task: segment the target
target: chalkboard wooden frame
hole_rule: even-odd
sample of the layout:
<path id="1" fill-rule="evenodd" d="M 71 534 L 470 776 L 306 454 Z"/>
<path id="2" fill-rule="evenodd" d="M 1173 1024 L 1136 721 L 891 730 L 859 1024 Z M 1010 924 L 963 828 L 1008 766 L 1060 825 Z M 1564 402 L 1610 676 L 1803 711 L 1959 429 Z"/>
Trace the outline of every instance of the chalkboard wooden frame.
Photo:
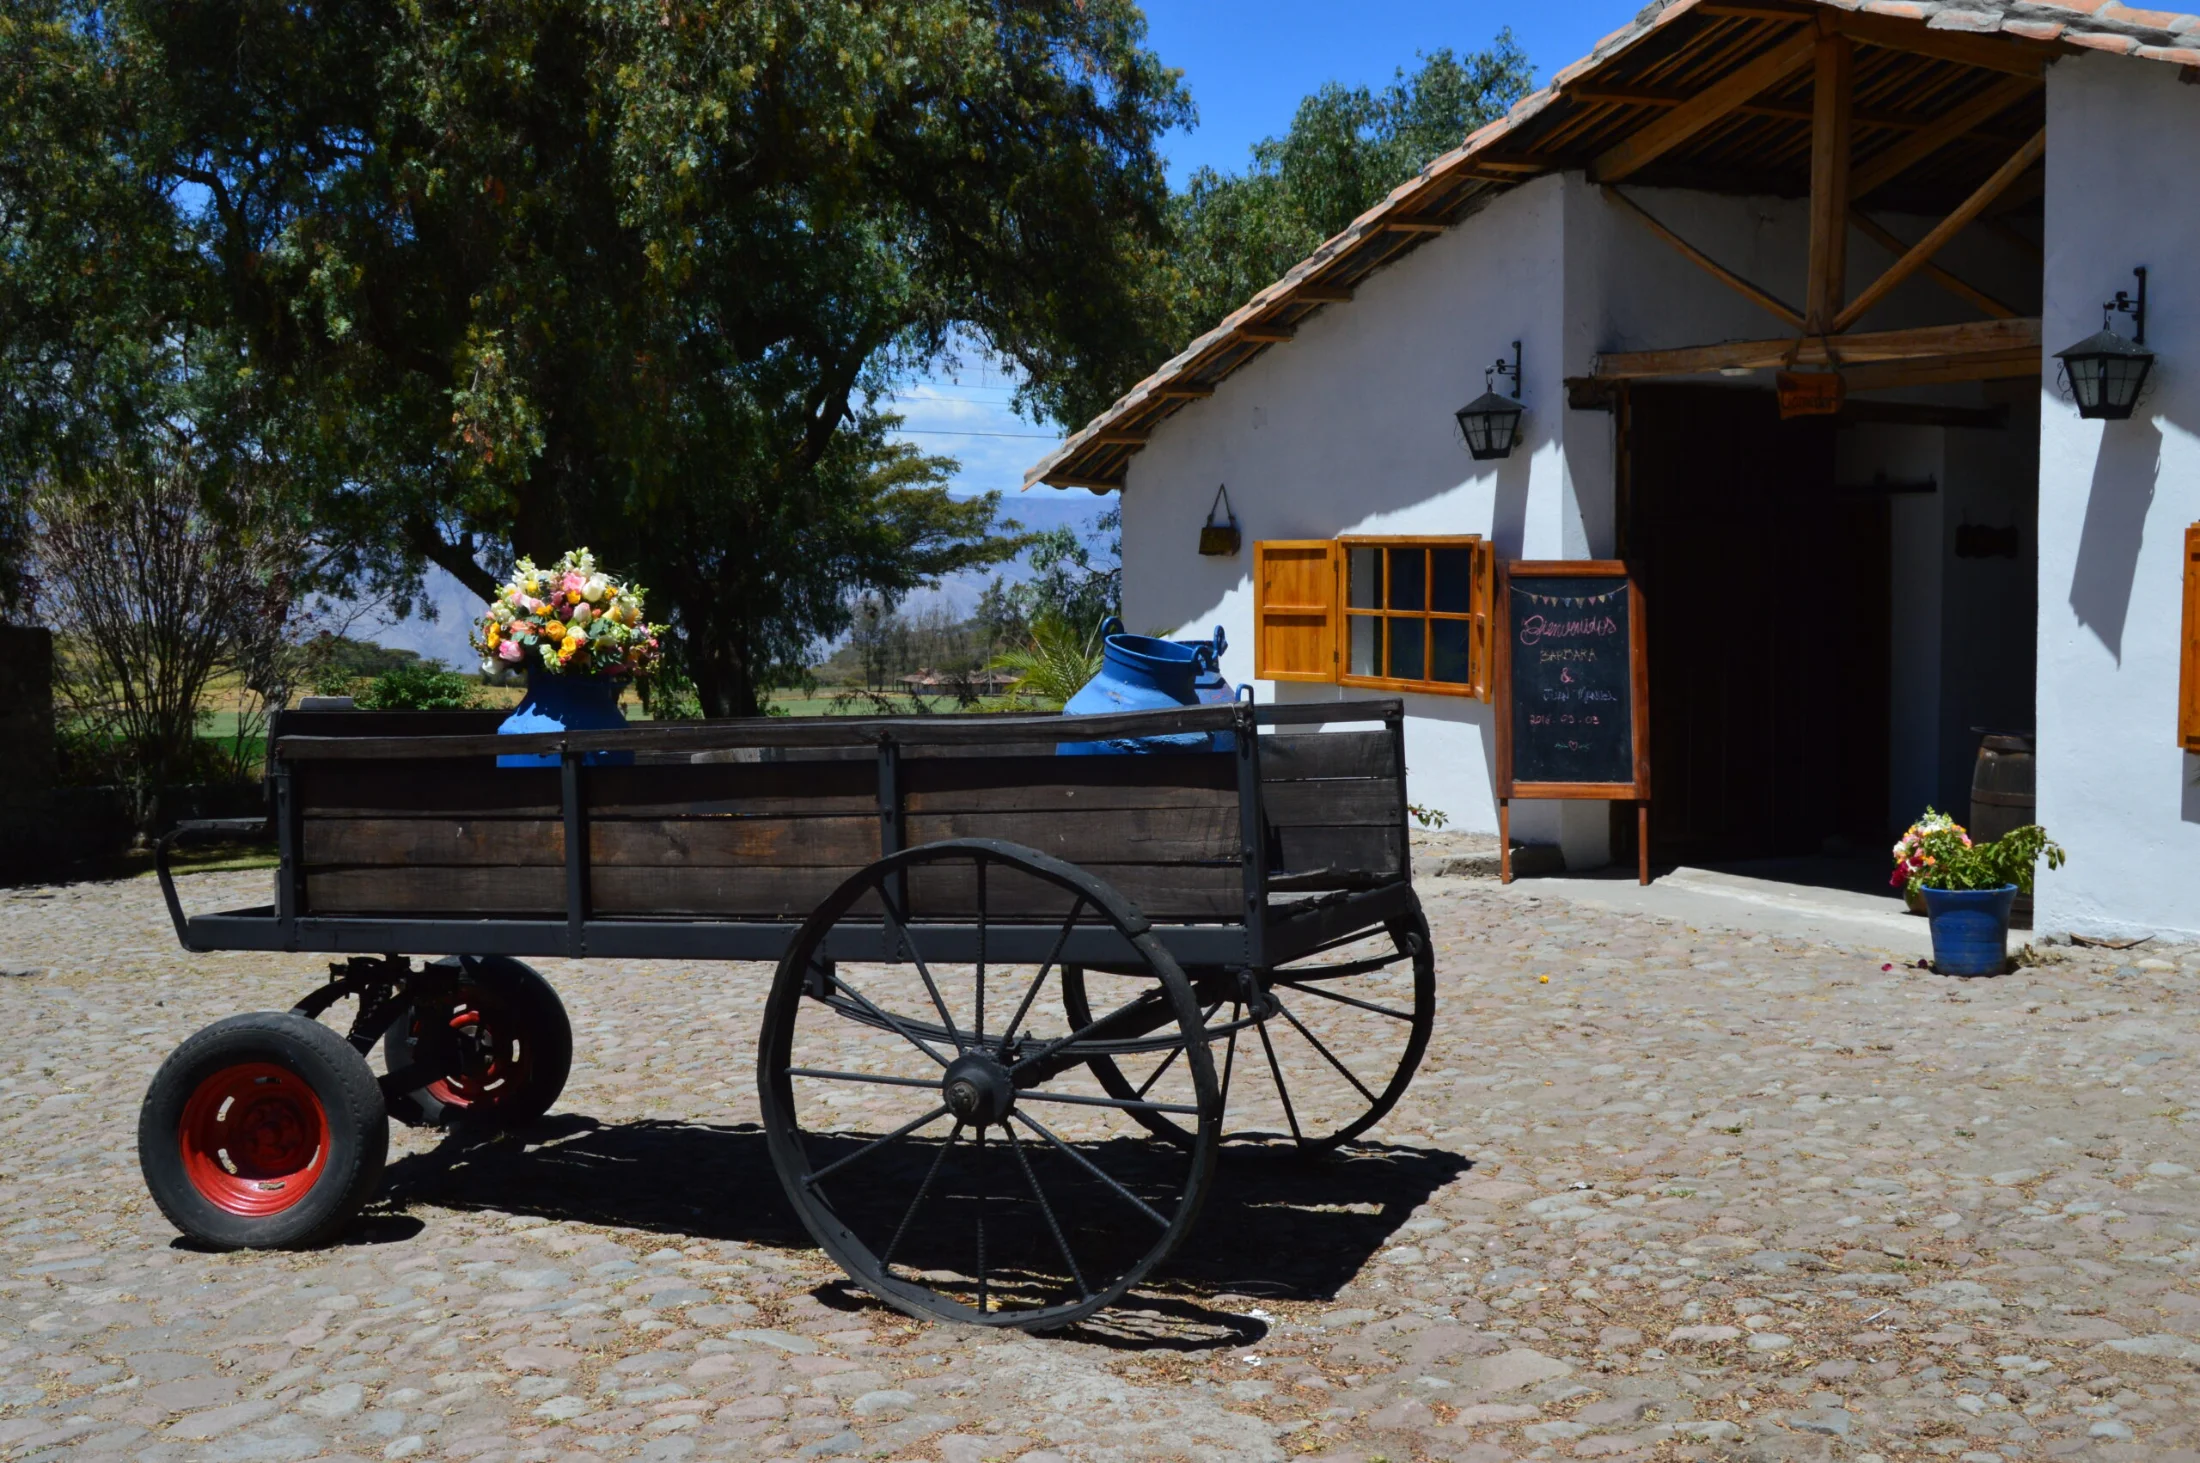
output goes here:
<path id="1" fill-rule="evenodd" d="M 1650 785 L 1648 678 L 1644 600 L 1640 585 L 1624 560 L 1525 561 L 1504 563 L 1499 571 L 1493 645 L 1495 677 L 1496 794 L 1500 807 L 1502 863 L 1505 880 L 1510 881 L 1509 802 L 1513 798 L 1634 801 L 1638 809 L 1639 878 L 1648 883 L 1647 815 Z M 1633 778 L 1624 782 L 1531 782 L 1514 780 L 1512 669 L 1514 642 L 1511 583 L 1515 576 L 1526 578 L 1624 579 L 1628 587 L 1628 644 Z"/>

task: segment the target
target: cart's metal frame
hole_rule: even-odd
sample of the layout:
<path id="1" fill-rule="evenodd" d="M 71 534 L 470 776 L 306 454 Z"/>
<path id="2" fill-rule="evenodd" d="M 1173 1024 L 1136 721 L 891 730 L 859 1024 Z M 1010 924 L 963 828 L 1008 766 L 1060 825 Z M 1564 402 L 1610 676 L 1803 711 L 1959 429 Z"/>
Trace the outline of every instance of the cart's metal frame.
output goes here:
<path id="1" fill-rule="evenodd" d="M 1027 744 L 1061 739 L 1066 723 L 1057 716 L 990 715 L 906 718 L 776 718 L 522 736 L 318 736 L 271 728 L 270 819 L 186 821 L 161 839 L 156 850 L 157 876 L 180 942 L 193 953 L 236 950 L 402 955 L 481 955 L 778 961 L 800 926 L 799 920 L 601 918 L 590 911 L 586 796 L 591 754 L 622 750 L 680 754 L 750 748 L 870 748 L 875 753 L 882 854 L 905 848 L 898 766 L 905 749 Z M 468 757 L 489 754 L 554 754 L 560 761 L 567 915 L 561 919 L 326 917 L 305 913 L 301 810 L 293 788 L 299 762 Z M 1264 728 L 1380 722 L 1391 738 L 1399 772 L 1399 826 L 1406 824 L 1402 701 L 1384 698 L 1307 704 L 1233 704 L 1077 718 L 1079 739 L 1231 733 L 1238 791 L 1243 907 L 1239 921 L 1150 924 L 1153 934 L 1183 967 L 1265 967 L 1283 964 L 1339 938 L 1414 913 L 1409 856 L 1402 856 L 1396 881 L 1277 903 L 1270 886 L 1258 732 Z M 261 834 L 271 820 L 281 860 L 273 904 L 208 914 L 188 915 L 181 905 L 169 858 L 179 838 Z M 1062 960 L 1099 967 L 1134 955 L 1118 933 L 1100 926 L 1072 930 L 1064 947 L 1055 922 L 993 927 L 986 935 L 994 958 L 1016 961 Z M 891 962 L 901 958 L 892 927 L 880 924 L 837 931 L 827 953 L 835 960 Z M 925 922 L 925 947 L 944 959 L 969 959 L 977 937 L 972 927 Z"/>

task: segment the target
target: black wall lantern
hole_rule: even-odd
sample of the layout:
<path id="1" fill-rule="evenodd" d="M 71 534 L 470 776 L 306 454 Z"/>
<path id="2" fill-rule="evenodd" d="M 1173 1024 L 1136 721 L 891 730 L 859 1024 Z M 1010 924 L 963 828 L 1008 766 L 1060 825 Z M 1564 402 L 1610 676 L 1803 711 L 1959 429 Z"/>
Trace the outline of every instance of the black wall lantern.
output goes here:
<path id="1" fill-rule="evenodd" d="M 1459 409 L 1455 414 L 1460 432 L 1473 458 L 1477 460 L 1503 459 L 1509 456 L 1517 442 L 1519 423 L 1524 411 L 1519 399 L 1521 387 L 1521 343 L 1516 340 L 1512 344 L 1514 354 L 1511 363 L 1498 359 L 1486 373 L 1486 390 L 1483 395 Z M 1493 380 L 1499 376 L 1510 376 L 1512 383 L 1511 398 L 1496 393 Z"/>
<path id="2" fill-rule="evenodd" d="M 2068 389 L 2082 418 L 2112 420 L 2129 419 L 2156 357 L 2144 347 L 2146 310 L 2147 268 L 2134 270 L 2137 281 L 2136 299 L 2122 290 L 2103 306 L 2104 318 L 2102 331 L 2057 354 Z M 2115 313 L 2131 313 L 2134 318 L 2134 336 L 2128 340 L 2107 328 Z"/>

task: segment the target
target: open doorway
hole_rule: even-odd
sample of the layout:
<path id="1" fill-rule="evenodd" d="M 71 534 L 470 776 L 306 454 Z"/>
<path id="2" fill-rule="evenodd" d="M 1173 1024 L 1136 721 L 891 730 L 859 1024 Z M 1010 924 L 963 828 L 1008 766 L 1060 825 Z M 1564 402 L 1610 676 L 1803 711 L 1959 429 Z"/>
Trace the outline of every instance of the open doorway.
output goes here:
<path id="1" fill-rule="evenodd" d="M 1889 831 L 1890 613 L 1890 503 L 1884 494 L 1839 491 L 1835 423 L 1826 417 L 1781 421 L 1771 392 L 1704 385 L 1640 385 L 1630 391 L 1625 552 L 1639 574 L 1646 600 L 1651 699 L 1652 858 L 1665 864 L 1865 856 L 1881 848 Z"/>

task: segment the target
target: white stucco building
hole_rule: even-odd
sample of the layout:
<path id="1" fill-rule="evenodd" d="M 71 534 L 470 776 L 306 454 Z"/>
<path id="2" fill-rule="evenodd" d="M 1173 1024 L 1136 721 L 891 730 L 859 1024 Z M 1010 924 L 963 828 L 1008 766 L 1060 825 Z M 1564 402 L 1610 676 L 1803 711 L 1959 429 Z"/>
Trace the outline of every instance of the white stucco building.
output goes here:
<path id="1" fill-rule="evenodd" d="M 2200 130 L 2200 38 L 2189 15 L 2001 0 L 1926 5 L 1780 0 L 1745 7 L 1663 3 L 1417 177 L 1069 440 L 1031 479 L 1123 493 L 1125 615 L 1135 629 L 1229 633 L 1225 671 L 1265 699 L 1355 695 L 1354 680 L 1406 695 L 1411 795 L 1464 827 L 1495 831 L 1493 707 L 1423 645 L 1451 633 L 1431 588 L 1425 625 L 1392 630 L 1420 670 L 1355 662 L 1354 572 L 1340 569 L 1330 614 L 1335 666 L 1295 680 L 1253 676 L 1261 636 L 1258 544 L 1279 541 L 1438 539 L 1486 543 L 1497 560 L 1623 559 L 1643 587 L 1648 613 L 1653 854 L 1663 861 L 1762 858 L 1879 846 L 1930 802 L 1963 815 L 1982 731 L 2037 737 L 2037 814 L 2071 859 L 2039 884 L 2037 928 L 2097 934 L 2200 931 L 2200 655 L 2187 605 L 2186 527 L 2200 520 L 2200 194 L 2179 163 Z M 2082 419 L 2052 354 L 2090 335 L 2144 266 L 2151 375 L 2128 420 Z M 1515 803 L 1514 838 L 1560 843 L 1572 868 L 1603 864 L 1633 837 L 1604 803 Z M 1473 461 L 1452 416 L 1519 341 L 1521 440 L 1504 460 Z M 1780 372 L 1840 374 L 1842 410 L 1783 421 L 1773 387 Z M 1245 541 L 1236 557 L 1201 556 L 1197 530 L 1225 483 Z"/>

